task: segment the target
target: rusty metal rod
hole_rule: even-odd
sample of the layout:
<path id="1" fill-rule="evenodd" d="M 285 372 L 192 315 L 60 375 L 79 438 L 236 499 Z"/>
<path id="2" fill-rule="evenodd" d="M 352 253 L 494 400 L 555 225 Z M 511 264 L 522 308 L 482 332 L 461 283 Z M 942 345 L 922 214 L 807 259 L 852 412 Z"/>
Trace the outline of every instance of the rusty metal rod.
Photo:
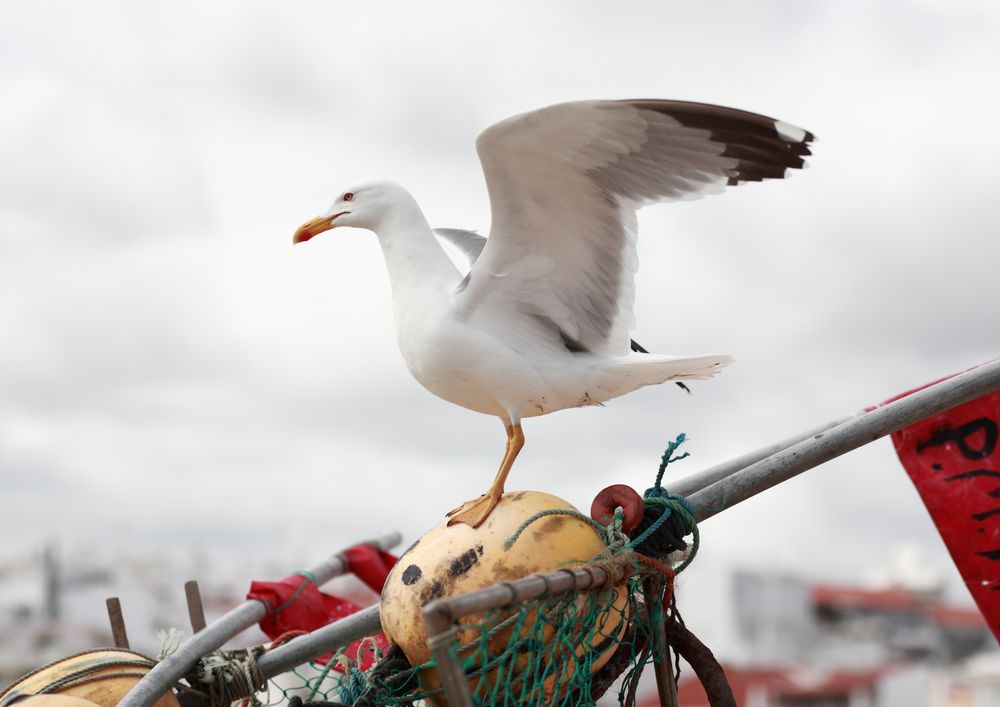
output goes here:
<path id="1" fill-rule="evenodd" d="M 130 648 L 127 634 L 121 604 L 118 597 L 110 597 L 106 599 L 106 605 L 112 633 L 113 645 L 119 648 Z"/>
<path id="2" fill-rule="evenodd" d="M 678 707 L 678 700 L 677 689 L 670 663 L 670 647 L 667 641 L 665 626 L 664 609 L 660 599 L 663 588 L 663 582 L 650 577 L 643 584 L 644 597 L 650 620 L 653 624 L 653 665 L 659 700 L 661 707 Z M 654 614 L 658 616 L 657 620 L 653 621 Z"/>
<path id="3" fill-rule="evenodd" d="M 604 567 L 598 566 L 559 570 L 551 573 L 537 573 L 521 579 L 499 583 L 483 589 L 447 598 L 437 599 L 427 604 L 423 610 L 424 617 L 446 610 L 453 620 L 492 609 L 502 608 L 510 605 L 569 590 L 595 589 L 610 584 L 614 585 L 619 583 L 627 576 L 624 563 L 613 565 L 613 571 L 610 575 Z"/>
<path id="4" fill-rule="evenodd" d="M 454 650 L 455 635 L 456 629 L 455 622 L 458 617 L 453 612 L 448 599 L 434 601 L 422 610 L 428 637 L 427 643 L 437 664 L 437 672 L 449 704 L 458 707 L 473 707 L 473 700 L 471 690 Z"/>
<path id="5" fill-rule="evenodd" d="M 186 600 L 192 632 L 197 633 L 206 627 L 206 622 L 201 594 L 197 580 L 189 580 L 184 586 Z"/>
<path id="6" fill-rule="evenodd" d="M 487 588 L 448 598 L 438 599 L 427 604 L 423 611 L 429 646 L 437 663 L 437 670 L 449 705 L 471 706 L 473 702 L 468 681 L 454 651 L 456 621 L 463 617 L 570 590 L 596 589 L 608 585 L 616 585 L 625 579 L 627 572 L 624 562 L 613 565 L 610 573 L 603 567 L 585 567 L 561 570 L 551 573 L 539 573 L 517 580 L 499 583 Z"/>

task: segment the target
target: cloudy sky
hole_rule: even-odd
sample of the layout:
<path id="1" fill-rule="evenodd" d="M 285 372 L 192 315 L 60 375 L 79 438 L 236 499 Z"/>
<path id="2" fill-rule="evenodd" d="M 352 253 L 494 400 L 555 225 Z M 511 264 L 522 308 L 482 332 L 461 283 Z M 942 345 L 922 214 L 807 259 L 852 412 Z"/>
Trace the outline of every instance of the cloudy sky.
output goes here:
<path id="1" fill-rule="evenodd" d="M 508 487 L 548 490 L 583 507 L 608 483 L 649 486 L 665 442 L 686 431 L 691 455 L 671 473 L 687 474 L 1000 354 L 996 166 L 1000 157 L 1000 10 L 994 2 L 727 3 L 31 2 L 5 4 L 0 21 L 0 461 L 5 527 L 0 548 L 22 550 L 48 542 L 158 548 L 196 544 L 227 552 L 318 557 L 351 541 L 398 527 L 411 540 L 489 483 L 503 448 L 500 423 L 436 399 L 410 378 L 396 347 L 385 267 L 372 234 L 344 228 L 293 249 L 290 235 L 352 181 L 387 176 L 409 187 L 434 225 L 488 230 L 489 206 L 472 142 L 494 120 L 548 103 L 581 98 L 665 97 L 719 103 L 779 117 L 819 135 L 811 168 L 785 182 L 746 186 L 696 202 L 652 207 L 641 214 L 635 339 L 662 353 L 731 352 L 737 363 L 687 396 L 672 385 L 646 389 L 607 405 L 527 420 L 526 444 Z M 832 581 L 855 581 L 880 568 L 899 545 L 916 545 L 961 594 L 959 579 L 887 440 L 818 468 L 704 524 L 705 562 L 807 572 Z"/>

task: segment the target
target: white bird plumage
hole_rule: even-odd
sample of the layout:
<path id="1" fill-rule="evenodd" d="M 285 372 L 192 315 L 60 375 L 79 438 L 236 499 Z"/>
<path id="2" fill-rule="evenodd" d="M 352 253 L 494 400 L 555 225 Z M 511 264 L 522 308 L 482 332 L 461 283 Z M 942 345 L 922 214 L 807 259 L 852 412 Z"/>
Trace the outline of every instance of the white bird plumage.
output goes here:
<path id="1" fill-rule="evenodd" d="M 772 118 L 723 107 L 676 101 L 636 100 L 628 101 L 583 101 L 559 104 L 509 118 L 486 129 L 476 141 L 491 201 L 492 222 L 489 239 L 454 229 L 440 229 L 436 235 L 455 245 L 473 262 L 467 274 L 458 270 L 444 251 L 412 195 L 394 182 L 365 183 L 346 190 L 325 213 L 300 227 L 293 240 L 299 243 L 333 227 L 350 226 L 374 230 L 382 247 L 391 283 L 399 345 L 411 374 L 433 394 L 470 409 L 500 417 L 508 433 L 507 448 L 495 481 L 486 495 L 455 510 L 451 521 L 480 525 L 500 499 L 507 474 L 523 443 L 522 419 L 571 407 L 598 404 L 653 383 L 708 378 L 731 360 L 725 355 L 671 356 L 632 352 L 629 332 L 632 327 L 636 267 L 637 208 L 653 202 L 694 198 L 741 182 L 784 177 L 788 169 L 802 168 L 813 134 Z"/>

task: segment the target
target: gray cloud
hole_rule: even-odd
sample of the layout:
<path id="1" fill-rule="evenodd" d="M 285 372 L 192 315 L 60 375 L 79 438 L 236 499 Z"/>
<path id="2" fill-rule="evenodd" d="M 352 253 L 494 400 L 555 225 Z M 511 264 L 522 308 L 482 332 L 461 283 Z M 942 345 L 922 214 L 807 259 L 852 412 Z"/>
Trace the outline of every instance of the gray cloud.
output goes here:
<path id="1" fill-rule="evenodd" d="M 0 246 L 11 250 L 17 243 L 28 240 L 58 243 L 61 248 L 90 248 L 105 242 L 121 248 L 136 240 L 179 235 L 205 229 L 210 225 L 210 210 L 200 183 L 202 176 L 189 139 L 178 124 L 122 96 L 104 96 L 65 85 L 35 86 L 30 79 L 10 84 L 4 94 L 5 104 L 31 100 L 33 92 L 56 93 L 38 101 L 34 114 L 6 127 L 0 138 L 0 158 L 7 167 L 0 175 L 1 209 L 18 221 L 16 229 L 5 229 Z"/>
<path id="2" fill-rule="evenodd" d="M 717 101 L 783 117 L 820 133 L 812 168 L 783 183 L 748 186 L 703 201 L 649 209 L 642 217 L 636 338 L 652 350 L 675 353 L 732 351 L 738 363 L 688 396 L 671 386 L 641 391 L 600 409 L 575 410 L 526 422 L 527 444 L 510 484 L 548 489 L 586 508 L 597 489 L 614 482 L 649 485 L 665 442 L 686 431 L 692 456 L 670 472 L 683 475 L 997 355 L 998 248 L 990 190 L 1000 148 L 991 117 L 996 114 L 997 13 L 991 4 L 964 3 L 947 12 L 923 2 L 891 5 L 914 23 L 888 23 L 883 10 L 851 5 L 731 4 L 723 20 L 718 9 L 639 3 L 616 15 L 597 3 L 481 7 L 306 4 L 289 11 L 262 4 L 64 5 L 59 23 L 35 6 L 19 6 L 0 30 L 0 299 L 0 435 L 5 493 L 14 497 L 21 542 L 122 537 L 152 545 L 209 544 L 260 553 L 315 542 L 316 553 L 397 525 L 412 537 L 489 482 L 499 460 L 504 436 L 497 421 L 439 402 L 410 379 L 396 350 L 385 271 L 370 235 L 339 230 L 292 250 L 289 235 L 346 184 L 375 175 L 409 184 L 435 224 L 487 229 L 489 212 L 472 140 L 489 121 L 561 99 L 647 95 Z M 704 551 L 733 563 L 783 566 L 847 580 L 871 570 L 903 539 L 927 545 L 934 562 L 948 568 L 947 557 L 886 441 L 810 473 L 706 523 Z"/>

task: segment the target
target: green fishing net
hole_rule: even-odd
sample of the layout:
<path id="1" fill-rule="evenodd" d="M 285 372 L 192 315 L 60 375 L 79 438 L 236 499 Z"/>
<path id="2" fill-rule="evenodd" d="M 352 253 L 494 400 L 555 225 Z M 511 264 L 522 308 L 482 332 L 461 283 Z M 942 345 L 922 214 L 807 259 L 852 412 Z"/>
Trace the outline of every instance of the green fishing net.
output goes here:
<path id="1" fill-rule="evenodd" d="M 643 577 L 635 574 L 618 587 L 559 593 L 462 619 L 453 631 L 449 652 L 462 669 L 476 705 L 564 706 L 592 704 L 616 682 L 619 704 L 634 705 L 636 684 L 643 667 L 662 652 L 650 627 L 661 618 L 663 589 L 647 605 L 643 590 Z M 352 662 L 339 655 L 327 667 L 309 663 L 273 681 L 269 705 L 280 705 L 295 695 L 305 702 L 336 701 L 357 707 L 446 703 L 434 660 L 412 667 L 401 656 L 381 655 L 374 641 L 362 646 L 358 659 Z M 359 669 L 360 655 L 374 651 L 377 664 L 365 673 Z M 334 665 L 342 666 L 343 672 L 330 668 Z"/>

